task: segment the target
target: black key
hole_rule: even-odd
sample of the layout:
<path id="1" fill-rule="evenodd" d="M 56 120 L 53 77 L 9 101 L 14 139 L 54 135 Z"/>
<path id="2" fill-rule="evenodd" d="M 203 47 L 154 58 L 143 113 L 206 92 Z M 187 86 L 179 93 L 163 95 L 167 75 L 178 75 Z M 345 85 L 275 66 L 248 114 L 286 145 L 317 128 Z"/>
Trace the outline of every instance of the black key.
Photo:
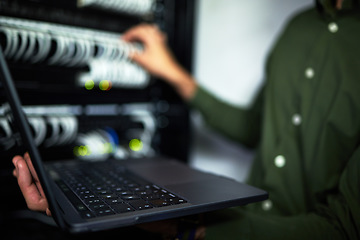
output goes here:
<path id="1" fill-rule="evenodd" d="M 94 217 L 95 215 L 89 211 L 84 211 L 80 212 L 80 215 L 81 217 L 86 219 Z"/>
<path id="2" fill-rule="evenodd" d="M 172 198 L 169 198 L 165 200 L 170 203 L 176 205 L 174 204 L 179 204 L 186 203 L 187 201 L 183 199 L 176 197 Z"/>
<path id="3" fill-rule="evenodd" d="M 153 206 L 158 207 L 166 206 L 171 205 L 171 203 L 166 201 L 167 200 L 161 199 L 157 199 L 149 201 Z"/>
<path id="4" fill-rule="evenodd" d="M 94 199 L 95 197 L 95 195 L 93 194 L 83 194 L 85 195 L 80 195 L 81 199 L 86 200 L 90 199 Z"/>
<path id="5" fill-rule="evenodd" d="M 136 209 L 139 210 L 149 209 L 153 207 L 148 203 L 142 199 L 136 199 L 138 200 L 134 200 L 128 201 L 129 204 Z"/>
<path id="6" fill-rule="evenodd" d="M 159 194 L 150 194 L 152 195 L 142 196 L 142 197 L 147 200 L 154 200 L 162 198 L 161 197 L 161 195 Z"/>
<path id="7" fill-rule="evenodd" d="M 128 182 L 127 187 L 132 190 L 136 188 L 139 188 L 139 185 L 135 183 L 131 182 L 133 183 L 129 183 Z"/>
<path id="8" fill-rule="evenodd" d="M 178 197 L 171 193 L 167 193 L 169 194 L 161 194 L 161 198 L 167 200 L 178 198 Z"/>
<path id="9" fill-rule="evenodd" d="M 117 198 L 119 199 L 105 199 L 104 201 L 108 204 L 110 205 L 122 203 L 123 201 L 124 200 Z"/>
<path id="10" fill-rule="evenodd" d="M 116 199 L 119 197 L 117 195 L 113 194 L 105 194 L 103 195 L 99 195 L 104 199 Z"/>
<path id="11" fill-rule="evenodd" d="M 133 211 L 133 208 L 126 203 L 121 203 L 111 206 L 114 211 L 118 213 L 122 213 L 129 212 Z"/>
<path id="12" fill-rule="evenodd" d="M 120 197 L 124 200 L 129 200 L 140 199 L 140 197 L 136 195 L 124 195 Z"/>
<path id="13" fill-rule="evenodd" d="M 148 190 L 144 190 L 143 191 L 135 192 L 138 194 L 146 196 L 144 195 L 150 195 L 152 192 Z"/>
<path id="14" fill-rule="evenodd" d="M 102 190 L 97 191 L 97 192 L 99 195 L 112 194 L 112 191 L 104 189 Z"/>
<path id="15" fill-rule="evenodd" d="M 96 211 L 100 210 L 104 210 L 109 209 L 109 207 L 103 203 L 99 203 L 97 204 L 93 204 L 89 205 L 89 208 L 92 210 Z"/>
<path id="16" fill-rule="evenodd" d="M 76 193 L 79 195 L 87 195 L 91 194 L 91 191 L 89 190 L 82 190 Z"/>
<path id="17" fill-rule="evenodd" d="M 100 209 L 102 210 L 95 211 L 95 213 L 97 216 L 101 216 L 112 215 L 115 213 L 110 209 Z"/>
<path id="18" fill-rule="evenodd" d="M 77 210 L 81 212 L 82 211 L 88 211 L 88 209 L 85 205 L 81 203 L 77 203 L 75 206 Z"/>
<path id="19" fill-rule="evenodd" d="M 90 205 L 91 204 L 95 204 L 101 202 L 101 200 L 100 199 L 96 197 L 96 198 L 85 199 L 85 201 L 84 199 L 85 204 Z"/>
<path id="20" fill-rule="evenodd" d="M 119 193 L 119 194 L 124 195 L 131 195 L 134 193 L 130 191 L 122 191 L 120 192 Z"/>
<path id="21" fill-rule="evenodd" d="M 89 189 L 87 187 L 83 186 L 81 187 L 76 187 L 74 188 L 76 193 L 80 194 L 82 192 L 89 191 Z"/>
<path id="22" fill-rule="evenodd" d="M 118 192 L 124 192 L 125 190 L 125 188 L 121 187 L 116 187 L 112 190 Z"/>
<path id="23" fill-rule="evenodd" d="M 147 190 L 143 187 L 138 187 L 131 189 L 131 190 L 137 193 L 141 192 L 145 192 Z"/>

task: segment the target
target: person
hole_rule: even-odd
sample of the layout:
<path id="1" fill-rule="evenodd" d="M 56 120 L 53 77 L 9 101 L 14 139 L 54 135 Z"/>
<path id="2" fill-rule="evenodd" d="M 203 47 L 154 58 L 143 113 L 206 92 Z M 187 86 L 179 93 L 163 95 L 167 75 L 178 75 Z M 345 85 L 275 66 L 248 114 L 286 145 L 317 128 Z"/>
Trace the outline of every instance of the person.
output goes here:
<path id="1" fill-rule="evenodd" d="M 206 214 L 202 223 L 197 227 L 196 238 L 217 239 L 360 239 L 360 66 L 360 0 L 317 0 L 315 8 L 306 10 L 294 17 L 288 24 L 270 53 L 266 67 L 266 82 L 250 108 L 243 109 L 232 106 L 218 99 L 197 83 L 193 77 L 177 63 L 166 44 L 166 36 L 154 26 L 143 24 L 130 29 L 123 37 L 125 41 L 141 41 L 145 50 L 141 53 L 134 53 L 131 58 L 151 73 L 172 85 L 188 104 L 202 113 L 208 125 L 233 140 L 257 149 L 248 183 L 268 191 L 269 199 L 262 202 Z M 41 186 L 31 180 L 28 166 L 23 157 L 17 156 L 13 159 L 15 167 L 14 172 L 29 208 L 35 210 L 49 212 L 46 201 L 41 193 Z M 175 235 L 178 227 L 167 223 L 153 223 L 152 227 L 161 225 L 164 231 Z M 31 164 L 29 157 L 25 155 L 27 162 Z"/>

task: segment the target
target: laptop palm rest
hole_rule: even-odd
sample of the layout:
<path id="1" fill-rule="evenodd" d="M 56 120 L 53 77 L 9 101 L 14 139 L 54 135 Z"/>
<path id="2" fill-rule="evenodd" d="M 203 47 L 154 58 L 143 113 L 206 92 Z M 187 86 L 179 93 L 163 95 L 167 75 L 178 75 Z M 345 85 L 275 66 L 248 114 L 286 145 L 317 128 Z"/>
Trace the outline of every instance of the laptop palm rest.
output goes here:
<path id="1" fill-rule="evenodd" d="M 187 199 L 193 204 L 198 204 L 216 202 L 224 202 L 236 200 L 237 202 L 241 203 L 241 199 L 244 199 L 244 204 L 248 202 L 250 196 L 257 196 L 265 194 L 266 192 L 257 188 L 240 183 L 228 178 L 207 173 L 192 169 L 183 164 L 173 161 L 166 161 L 153 162 L 151 160 L 148 165 L 142 162 L 141 166 L 129 165 L 129 169 L 139 175 L 150 181 L 163 186 L 169 190 Z"/>

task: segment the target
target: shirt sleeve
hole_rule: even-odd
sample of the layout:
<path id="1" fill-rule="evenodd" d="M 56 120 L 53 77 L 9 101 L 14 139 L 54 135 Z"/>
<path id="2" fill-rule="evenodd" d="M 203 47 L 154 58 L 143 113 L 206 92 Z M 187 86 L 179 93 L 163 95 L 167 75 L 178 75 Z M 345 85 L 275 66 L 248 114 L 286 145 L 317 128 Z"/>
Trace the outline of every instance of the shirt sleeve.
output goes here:
<path id="1" fill-rule="evenodd" d="M 190 106 L 198 110 L 202 115 L 205 121 L 210 127 L 224 136 L 249 147 L 253 147 L 256 146 L 259 140 L 260 132 L 263 95 L 263 90 L 261 90 L 250 108 L 247 109 L 234 106 L 217 98 L 202 87 L 199 87 L 193 99 L 189 102 Z"/>
<path id="2" fill-rule="evenodd" d="M 207 228 L 206 239 L 286 239 L 360 239 L 360 148 L 359 146 L 348 162 L 348 163 L 341 176 L 338 187 L 333 193 L 328 193 L 325 202 L 318 205 L 315 210 L 307 214 L 292 216 L 269 216 L 262 214 L 256 214 L 245 209 L 241 208 L 237 208 L 229 209 L 210 214 L 206 219 L 211 219 L 212 222 L 207 223 Z"/>

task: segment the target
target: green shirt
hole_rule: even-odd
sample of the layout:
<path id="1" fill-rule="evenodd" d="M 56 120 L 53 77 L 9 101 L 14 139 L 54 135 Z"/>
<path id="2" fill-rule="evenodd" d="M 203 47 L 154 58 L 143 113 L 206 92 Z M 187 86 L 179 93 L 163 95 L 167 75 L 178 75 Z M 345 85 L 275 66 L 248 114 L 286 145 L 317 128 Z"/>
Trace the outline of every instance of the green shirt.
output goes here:
<path id="1" fill-rule="evenodd" d="M 320 13 L 315 9 L 307 10 L 292 19 L 278 40 L 269 57 L 266 68 L 267 79 L 262 90 L 250 109 L 241 109 L 222 102 L 200 87 L 190 104 L 201 112 L 208 124 L 221 133 L 240 143 L 256 148 L 257 152 L 248 183 L 269 191 L 269 200 L 259 203 L 249 205 L 245 208 L 235 208 L 215 213 L 206 219 L 212 219 L 207 228 L 207 239 L 360 239 L 360 11 L 347 4 L 335 17 Z"/>

